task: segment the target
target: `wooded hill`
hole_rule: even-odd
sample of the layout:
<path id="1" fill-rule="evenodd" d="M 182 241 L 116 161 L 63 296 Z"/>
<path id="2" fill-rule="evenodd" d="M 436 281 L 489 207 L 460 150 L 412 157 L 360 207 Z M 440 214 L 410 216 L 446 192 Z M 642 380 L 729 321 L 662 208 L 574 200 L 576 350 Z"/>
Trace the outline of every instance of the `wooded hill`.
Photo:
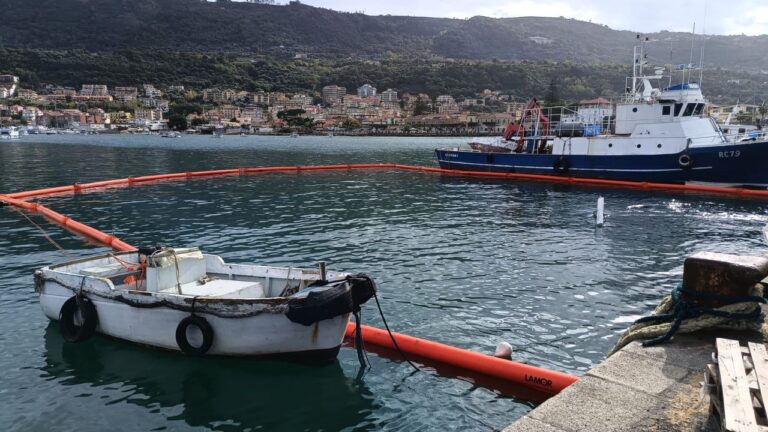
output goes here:
<path id="1" fill-rule="evenodd" d="M 637 35 L 628 31 L 617 31 L 601 25 L 561 18 L 455 19 L 363 15 L 312 7 L 295 2 L 283 6 L 247 3 L 185 0 L 0 0 L 5 19 L 0 20 L 0 73 L 18 74 L 26 86 L 36 87 L 43 83 L 76 86 L 86 83 L 104 83 L 111 86 L 150 83 L 161 85 L 182 84 L 193 88 L 228 87 L 250 90 L 318 92 L 323 85 L 338 84 L 353 89 L 365 82 L 401 91 L 469 96 L 489 87 L 522 97 L 543 96 L 550 82 L 556 81 L 562 97 L 569 100 L 622 94 L 625 76 L 631 72 L 631 49 Z M 704 92 L 715 102 L 762 102 L 768 95 L 768 36 L 710 36 L 706 41 Z M 690 34 L 663 32 L 649 35 L 650 61 L 657 64 L 689 62 L 691 43 Z M 306 59 L 293 59 L 298 52 L 308 55 Z"/>
<path id="2" fill-rule="evenodd" d="M 394 16 L 370 16 L 359 13 L 347 13 L 307 6 L 296 2 L 280 5 L 192 0 L 0 0 L 3 18 L 0 22 L 0 44 L 9 48 L 29 48 L 59 50 L 80 49 L 93 52 L 109 52 L 117 50 L 168 50 L 173 51 L 258 53 L 291 57 L 299 51 L 315 58 L 411 56 L 482 60 L 535 60 L 625 64 L 631 62 L 631 50 L 636 34 L 630 31 L 617 31 L 602 25 L 569 19 L 524 17 L 497 19 L 477 16 L 468 20 Z M 742 36 L 709 36 L 706 41 L 705 64 L 709 67 L 724 67 L 755 72 L 768 69 L 768 35 L 754 37 Z M 661 32 L 646 35 L 652 42 L 649 47 L 650 59 L 656 63 L 688 63 L 690 59 L 691 35 L 685 33 Z M 699 35 L 694 52 L 698 54 L 702 39 Z"/>

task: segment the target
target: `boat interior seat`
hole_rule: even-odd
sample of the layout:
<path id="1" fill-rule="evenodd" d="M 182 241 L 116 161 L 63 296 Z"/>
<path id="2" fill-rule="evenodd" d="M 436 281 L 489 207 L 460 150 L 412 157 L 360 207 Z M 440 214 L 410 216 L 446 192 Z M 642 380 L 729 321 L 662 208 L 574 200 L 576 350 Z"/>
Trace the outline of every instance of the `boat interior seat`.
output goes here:
<path id="1" fill-rule="evenodd" d="M 159 292 L 170 294 L 178 294 L 190 296 L 213 297 L 242 298 L 264 298 L 266 295 L 262 283 L 254 281 L 241 281 L 221 279 L 216 279 L 201 283 L 196 281 L 183 284 L 160 290 Z"/>

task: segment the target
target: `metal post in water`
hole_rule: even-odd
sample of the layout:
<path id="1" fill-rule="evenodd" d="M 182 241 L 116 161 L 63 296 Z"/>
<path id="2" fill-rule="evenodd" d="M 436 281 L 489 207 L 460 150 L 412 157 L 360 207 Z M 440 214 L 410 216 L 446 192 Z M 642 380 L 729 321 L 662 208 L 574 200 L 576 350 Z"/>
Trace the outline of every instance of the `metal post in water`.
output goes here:
<path id="1" fill-rule="evenodd" d="M 604 224 L 604 197 L 600 196 L 599 195 L 597 202 L 597 207 L 595 215 L 596 222 L 596 226 L 601 228 Z"/>

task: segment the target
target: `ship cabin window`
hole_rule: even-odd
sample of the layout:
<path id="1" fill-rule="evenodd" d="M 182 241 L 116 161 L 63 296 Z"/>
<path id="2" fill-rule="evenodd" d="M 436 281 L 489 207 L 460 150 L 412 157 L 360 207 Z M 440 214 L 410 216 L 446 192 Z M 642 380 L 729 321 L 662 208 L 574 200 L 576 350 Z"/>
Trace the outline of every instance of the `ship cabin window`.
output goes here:
<path id="1" fill-rule="evenodd" d="M 671 111 L 671 106 L 669 105 L 664 105 L 662 108 L 662 115 L 670 115 Z"/>
<path id="2" fill-rule="evenodd" d="M 746 133 L 746 129 L 744 128 L 739 128 L 738 130 L 738 134 L 741 134 Z"/>
<path id="3" fill-rule="evenodd" d="M 695 108 L 693 114 L 697 116 L 702 114 L 705 104 L 703 103 L 698 103 Z"/>
<path id="4" fill-rule="evenodd" d="M 696 104 L 687 104 L 685 109 L 682 115 L 687 117 L 692 115 L 694 110 L 696 106 Z"/>
<path id="5" fill-rule="evenodd" d="M 683 105 L 682 103 L 676 103 L 675 106 L 674 111 L 674 115 L 675 117 L 679 116 L 681 110 Z"/>

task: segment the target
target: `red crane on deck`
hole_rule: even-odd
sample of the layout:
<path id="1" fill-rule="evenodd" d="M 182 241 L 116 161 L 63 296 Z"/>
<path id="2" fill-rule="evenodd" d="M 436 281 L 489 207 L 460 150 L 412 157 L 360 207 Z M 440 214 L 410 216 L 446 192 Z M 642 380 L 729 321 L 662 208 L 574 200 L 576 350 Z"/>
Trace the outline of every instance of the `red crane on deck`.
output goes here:
<path id="1" fill-rule="evenodd" d="M 508 141 L 516 137 L 517 147 L 515 152 L 519 153 L 523 151 L 523 147 L 526 130 L 539 131 L 535 134 L 537 137 L 549 135 L 549 119 L 543 113 L 538 100 L 534 97 L 527 104 L 518 123 L 510 123 L 506 128 L 503 134 L 503 138 Z M 526 129 L 526 121 L 530 121 L 530 125 Z"/>

